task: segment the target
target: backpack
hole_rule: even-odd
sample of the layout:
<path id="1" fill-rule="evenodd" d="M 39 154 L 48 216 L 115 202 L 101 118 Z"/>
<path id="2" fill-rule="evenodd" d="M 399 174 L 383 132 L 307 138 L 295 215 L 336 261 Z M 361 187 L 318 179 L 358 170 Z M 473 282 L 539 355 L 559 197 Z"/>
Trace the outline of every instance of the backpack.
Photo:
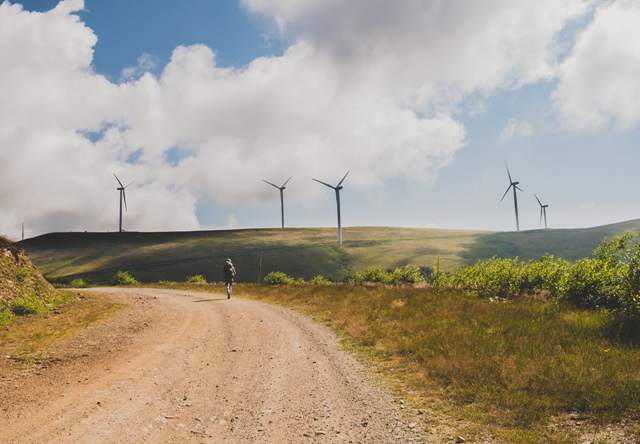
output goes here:
<path id="1" fill-rule="evenodd" d="M 226 279 L 230 279 L 233 278 L 233 268 L 232 264 L 228 263 L 225 263 L 224 270 L 224 276 Z"/>

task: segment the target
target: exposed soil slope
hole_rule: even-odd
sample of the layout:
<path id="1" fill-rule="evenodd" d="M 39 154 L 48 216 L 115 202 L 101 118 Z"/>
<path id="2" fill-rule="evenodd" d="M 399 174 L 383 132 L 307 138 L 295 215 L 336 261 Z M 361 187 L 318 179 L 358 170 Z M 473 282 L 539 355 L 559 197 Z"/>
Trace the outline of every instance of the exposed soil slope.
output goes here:
<path id="1" fill-rule="evenodd" d="M 22 296 L 30 295 L 34 295 L 45 300 L 55 292 L 54 288 L 45 280 L 26 255 L 24 251 L 4 238 L 0 237 L 0 303 L 6 307 L 10 306 L 15 299 Z"/>

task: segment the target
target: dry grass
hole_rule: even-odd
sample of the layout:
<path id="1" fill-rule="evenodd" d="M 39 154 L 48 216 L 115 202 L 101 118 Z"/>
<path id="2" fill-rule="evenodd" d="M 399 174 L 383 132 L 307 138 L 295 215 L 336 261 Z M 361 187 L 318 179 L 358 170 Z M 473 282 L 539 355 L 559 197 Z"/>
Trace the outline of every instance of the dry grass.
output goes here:
<path id="1" fill-rule="evenodd" d="M 15 318 L 9 326 L 0 327 L 0 356 L 10 356 L 13 361 L 28 365 L 39 362 L 48 349 L 53 345 L 76 334 L 92 324 L 106 320 L 126 305 L 109 302 L 90 295 L 82 298 L 82 303 L 79 303 L 80 299 L 76 294 L 68 292 L 62 292 L 56 308 L 46 313 Z"/>
<path id="2" fill-rule="evenodd" d="M 616 318 L 607 312 L 590 312 L 567 309 L 543 300 L 524 299 L 498 303 L 473 299 L 454 293 L 437 294 L 429 289 L 340 285 L 330 286 L 238 286 L 237 294 L 293 307 L 321 319 L 348 337 L 351 344 L 370 359 L 398 385 L 413 393 L 417 400 L 443 399 L 455 413 L 486 427 L 509 442 L 574 442 L 559 432 L 549 436 L 549 420 L 557 415 L 576 414 L 592 423 L 604 425 L 640 415 L 640 351 L 637 345 L 621 342 L 616 336 Z"/>

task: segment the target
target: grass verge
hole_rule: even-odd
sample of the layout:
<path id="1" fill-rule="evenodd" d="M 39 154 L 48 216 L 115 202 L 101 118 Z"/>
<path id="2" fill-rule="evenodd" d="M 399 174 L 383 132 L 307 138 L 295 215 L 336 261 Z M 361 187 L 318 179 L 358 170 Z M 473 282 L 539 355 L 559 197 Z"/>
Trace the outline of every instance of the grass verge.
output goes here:
<path id="1" fill-rule="evenodd" d="M 637 344 L 621 342 L 616 335 L 616 317 L 606 312 L 568 309 L 544 300 L 531 298 L 500 302 L 474 299 L 454 292 L 437 294 L 430 289 L 372 286 L 333 285 L 329 286 L 273 286 L 239 285 L 235 294 L 268 302 L 286 305 L 314 316 L 347 337 L 351 345 L 370 360 L 394 384 L 413 394 L 417 404 L 436 399 L 445 401 L 439 408 L 476 424 L 508 442 L 519 443 L 548 442 L 577 442 L 570 432 L 549 428 L 553 418 L 569 415 L 600 427 L 640 415 L 640 350 Z"/>
<path id="2" fill-rule="evenodd" d="M 17 317 L 13 319 L 9 325 L 0 327 L 0 356 L 10 356 L 14 362 L 18 362 L 25 366 L 40 362 L 51 347 L 60 341 L 72 336 L 92 324 L 106 320 L 125 305 L 106 301 L 90 294 L 81 298 L 75 293 L 68 291 L 60 291 L 58 297 L 52 302 L 53 308 L 45 313 Z"/>

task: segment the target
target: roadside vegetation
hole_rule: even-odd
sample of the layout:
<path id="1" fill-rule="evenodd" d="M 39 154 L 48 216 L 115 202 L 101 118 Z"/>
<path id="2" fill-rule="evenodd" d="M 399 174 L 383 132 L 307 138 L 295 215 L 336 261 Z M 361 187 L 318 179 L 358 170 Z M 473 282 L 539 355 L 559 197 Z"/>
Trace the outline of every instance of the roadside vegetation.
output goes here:
<path id="1" fill-rule="evenodd" d="M 235 287 L 234 295 L 290 306 L 323 321 L 343 335 L 345 345 L 361 354 L 417 408 L 429 410 L 424 421 L 440 416 L 461 418 L 465 435 L 471 441 L 485 429 L 506 443 L 560 442 L 565 443 L 583 442 L 579 433 L 618 424 L 640 440 L 640 426 L 635 425 L 640 415 L 640 248 L 635 234 L 629 232 L 601 242 L 590 256 L 570 262 L 545 253 L 540 259 L 501 258 L 496 256 L 452 271 L 409 264 L 393 268 L 366 266 L 339 283 L 318 273 L 307 279 L 275 270 L 261 278 L 264 285 L 241 283 Z M 142 285 L 216 292 L 220 290 L 202 275 L 187 275 L 181 283 L 162 279 L 153 284 L 141 284 L 129 271 L 119 271 L 111 278 L 111 285 Z M 3 311 L 13 318 L 33 310 L 29 302 L 14 298 L 15 312 L 3 301 Z M 74 288 L 93 285 L 80 277 L 71 283 Z M 117 307 L 94 307 L 98 310 L 117 310 Z M 0 343 L 9 339 L 0 335 Z M 559 423 L 572 426 L 553 427 Z"/>
<path id="2" fill-rule="evenodd" d="M 288 276 L 269 283 L 290 285 L 243 285 L 237 293 L 268 302 L 288 305 L 322 320 L 343 334 L 350 345 L 370 358 L 388 379 L 413 394 L 417 406 L 430 405 L 428 400 L 447 399 L 440 407 L 442 411 L 452 409 L 469 420 L 490 428 L 495 435 L 509 442 L 577 442 L 576 432 L 550 428 L 551 424 L 565 418 L 599 427 L 612 423 L 633 423 L 640 413 L 640 249 L 631 232 L 600 243 L 591 256 L 572 263 L 546 255 L 538 261 L 494 258 L 450 273 L 422 273 L 418 267 L 408 266 L 390 270 L 371 268 L 352 276 L 350 285 L 310 285 Z M 632 426 L 637 440 L 640 436 L 640 428 Z"/>

